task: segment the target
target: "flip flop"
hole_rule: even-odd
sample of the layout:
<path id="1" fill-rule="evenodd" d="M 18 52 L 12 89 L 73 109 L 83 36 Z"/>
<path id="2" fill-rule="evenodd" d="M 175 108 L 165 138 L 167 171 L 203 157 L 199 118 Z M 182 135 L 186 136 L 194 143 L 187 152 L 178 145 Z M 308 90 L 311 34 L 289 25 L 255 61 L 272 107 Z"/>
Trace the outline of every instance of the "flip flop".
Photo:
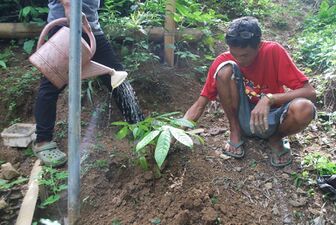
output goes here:
<path id="1" fill-rule="evenodd" d="M 56 143 L 54 142 L 50 142 L 38 147 L 34 142 L 32 146 L 34 154 L 34 155 L 40 159 L 45 165 L 55 167 L 61 166 L 65 164 L 67 160 L 66 154 L 59 150 L 59 149 Z"/>
<path id="2" fill-rule="evenodd" d="M 287 154 L 290 154 L 291 157 L 291 151 L 289 143 L 287 140 L 281 140 L 280 142 L 282 145 L 283 150 L 280 152 L 278 152 L 278 150 L 271 146 L 270 147 L 273 153 L 279 158 Z M 271 165 L 275 167 L 284 167 L 291 164 L 292 163 L 292 159 L 290 156 L 289 160 L 283 163 L 276 163 L 274 157 L 271 157 Z"/>
<path id="3" fill-rule="evenodd" d="M 228 144 L 236 149 L 236 150 L 240 148 L 241 152 L 238 154 L 231 152 L 223 150 L 222 149 L 223 154 L 239 159 L 239 158 L 243 158 L 245 154 L 245 151 L 243 147 L 244 142 L 242 139 L 240 142 L 236 144 L 230 141 L 227 141 Z"/>

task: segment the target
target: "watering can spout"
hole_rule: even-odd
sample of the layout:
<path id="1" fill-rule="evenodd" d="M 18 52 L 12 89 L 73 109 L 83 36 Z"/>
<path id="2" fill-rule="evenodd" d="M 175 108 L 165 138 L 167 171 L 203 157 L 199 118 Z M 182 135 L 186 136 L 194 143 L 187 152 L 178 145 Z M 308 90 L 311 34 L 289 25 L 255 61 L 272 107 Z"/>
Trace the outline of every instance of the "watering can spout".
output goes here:
<path id="1" fill-rule="evenodd" d="M 113 89 L 119 86 L 126 78 L 128 74 L 127 72 L 123 71 L 117 71 L 108 67 L 93 61 L 89 61 L 91 62 L 87 64 L 83 67 L 82 72 L 82 79 L 86 79 L 86 78 L 98 76 L 100 75 L 107 74 L 111 75 L 111 83 L 112 89 Z"/>

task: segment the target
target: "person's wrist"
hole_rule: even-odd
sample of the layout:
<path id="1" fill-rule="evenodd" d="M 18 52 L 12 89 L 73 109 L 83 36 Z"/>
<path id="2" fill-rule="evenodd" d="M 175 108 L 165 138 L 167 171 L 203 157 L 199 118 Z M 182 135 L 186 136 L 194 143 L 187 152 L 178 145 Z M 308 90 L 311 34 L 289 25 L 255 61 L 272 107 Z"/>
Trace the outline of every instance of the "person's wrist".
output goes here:
<path id="1" fill-rule="evenodd" d="M 269 93 L 264 96 L 269 100 L 270 107 L 271 106 L 273 105 L 275 100 L 274 101 L 274 97 L 273 94 Z"/>

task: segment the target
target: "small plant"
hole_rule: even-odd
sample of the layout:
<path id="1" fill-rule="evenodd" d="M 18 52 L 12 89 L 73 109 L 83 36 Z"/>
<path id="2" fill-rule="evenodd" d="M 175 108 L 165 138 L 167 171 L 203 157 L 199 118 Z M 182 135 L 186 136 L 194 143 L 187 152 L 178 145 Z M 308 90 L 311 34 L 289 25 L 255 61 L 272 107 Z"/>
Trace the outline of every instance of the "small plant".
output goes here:
<path id="1" fill-rule="evenodd" d="M 6 180 L 0 179 L 0 190 L 7 190 L 17 185 L 24 183 L 28 181 L 28 178 L 20 177 L 18 178 L 13 181 L 9 182 Z"/>
<path id="2" fill-rule="evenodd" d="M 10 48 L 6 48 L 5 50 L 0 53 L 0 68 L 7 69 L 7 63 L 9 59 L 13 54 Z"/>
<path id="3" fill-rule="evenodd" d="M 68 178 L 68 173 L 65 171 L 59 171 L 56 169 L 49 166 L 44 166 L 42 171 L 42 175 L 40 179 L 39 180 L 39 184 L 44 186 L 49 193 L 50 193 L 48 198 L 43 201 L 40 205 L 41 209 L 56 202 L 60 199 L 60 194 L 62 191 L 67 189 L 66 179 Z"/>
<path id="4" fill-rule="evenodd" d="M 122 224 L 120 220 L 118 219 L 113 219 L 111 225 L 121 225 Z"/>
<path id="5" fill-rule="evenodd" d="M 310 153 L 303 158 L 302 165 L 303 169 L 301 173 L 292 173 L 292 177 L 294 181 L 295 186 L 299 187 L 303 185 L 311 186 L 316 184 L 316 180 L 318 176 L 327 175 L 331 175 L 336 174 L 336 163 L 332 161 L 327 157 L 322 155 L 319 153 Z M 307 193 L 311 196 L 314 195 L 314 191 L 310 188 Z"/>
<path id="6" fill-rule="evenodd" d="M 106 169 L 108 166 L 108 161 L 106 160 L 96 160 L 94 163 L 94 167 L 101 169 Z"/>
<path id="7" fill-rule="evenodd" d="M 171 116 L 179 114 L 178 112 L 173 112 L 160 115 L 153 117 L 148 117 L 143 121 L 136 124 L 129 124 L 126 122 L 115 122 L 111 124 L 123 127 L 117 132 L 117 138 L 122 139 L 131 134 L 134 140 L 138 142 L 135 148 L 135 152 L 138 156 L 140 165 L 145 169 L 149 167 L 145 156 L 150 155 L 151 147 L 155 147 L 154 153 L 154 157 L 157 164 L 160 169 L 167 156 L 173 139 L 190 148 L 194 147 L 193 146 L 193 141 L 191 137 L 192 136 L 198 139 L 202 143 L 204 143 L 203 139 L 197 135 L 196 135 L 191 132 L 183 130 L 182 128 L 194 128 L 196 124 L 183 118 L 176 119 Z"/>
<path id="8" fill-rule="evenodd" d="M 331 175 L 336 174 L 336 163 L 332 161 L 327 157 L 322 155 L 319 153 L 311 153 L 313 154 L 308 154 L 308 155 L 304 157 L 303 165 L 307 167 L 313 167 L 313 168 L 319 176 L 325 175 Z"/>

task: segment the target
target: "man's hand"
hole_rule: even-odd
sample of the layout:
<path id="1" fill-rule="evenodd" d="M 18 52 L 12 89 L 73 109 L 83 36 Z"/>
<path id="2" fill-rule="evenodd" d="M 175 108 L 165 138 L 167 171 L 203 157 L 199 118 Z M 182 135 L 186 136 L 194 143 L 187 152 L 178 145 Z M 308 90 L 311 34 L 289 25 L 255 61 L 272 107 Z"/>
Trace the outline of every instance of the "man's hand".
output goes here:
<path id="1" fill-rule="evenodd" d="M 250 124 L 250 128 L 252 133 L 256 133 L 256 131 L 261 134 L 267 131 L 269 127 L 268 122 L 268 117 L 271 105 L 271 103 L 270 99 L 265 96 L 261 98 L 251 113 Z"/>

